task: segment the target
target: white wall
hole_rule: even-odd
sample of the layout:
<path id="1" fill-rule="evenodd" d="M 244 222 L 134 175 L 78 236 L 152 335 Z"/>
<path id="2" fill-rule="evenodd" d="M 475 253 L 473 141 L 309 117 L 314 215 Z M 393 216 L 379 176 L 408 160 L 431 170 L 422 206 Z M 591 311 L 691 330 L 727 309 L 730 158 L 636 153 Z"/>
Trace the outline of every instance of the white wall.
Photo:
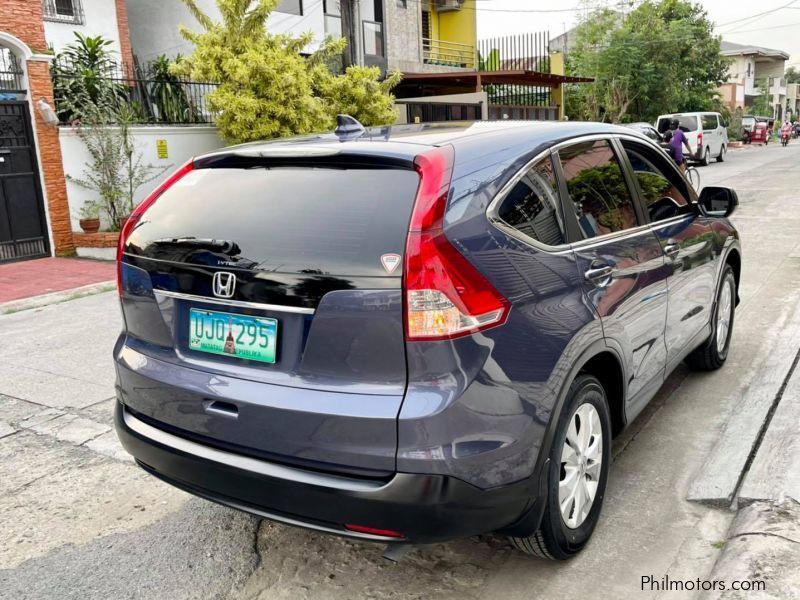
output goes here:
<path id="1" fill-rule="evenodd" d="M 155 180 L 142 186 L 135 192 L 134 199 L 138 203 L 172 171 L 190 158 L 224 146 L 224 142 L 219 138 L 215 127 L 179 126 L 168 127 L 150 126 L 132 127 L 133 135 L 137 149 L 142 152 L 143 164 L 151 164 L 158 167 L 170 166 L 169 170 Z M 60 143 L 65 175 L 81 178 L 90 158 L 84 145 L 72 127 L 60 127 Z M 73 231 L 80 231 L 79 220 L 79 211 L 86 200 L 97 199 L 96 192 L 84 189 L 67 178 L 67 191 Z M 168 159 L 158 159 L 156 143 L 160 138 L 167 141 Z"/>
<path id="2" fill-rule="evenodd" d="M 201 31 L 200 26 L 181 0 L 126 0 L 131 41 L 134 53 L 141 62 L 147 62 L 162 54 L 172 57 L 179 53 L 183 55 L 191 54 L 192 45 L 182 38 L 179 32 L 179 26 L 184 25 L 195 31 Z M 312 31 L 315 41 L 305 49 L 309 52 L 317 49 L 324 38 L 323 0 L 303 0 L 303 15 L 295 15 L 273 12 L 268 19 L 267 28 L 271 33 L 283 33 L 290 32 L 296 34 Z M 214 0 L 197 0 L 197 6 L 214 20 L 221 19 Z"/>
<path id="3" fill-rule="evenodd" d="M 48 45 L 53 47 L 56 52 L 60 52 L 65 46 L 73 42 L 75 38 L 73 32 L 77 31 L 83 35 L 92 36 L 100 35 L 104 38 L 113 42 L 112 48 L 119 57 L 120 49 L 120 41 L 114 0 L 82 0 L 85 17 L 83 25 L 44 21 L 45 36 Z"/>

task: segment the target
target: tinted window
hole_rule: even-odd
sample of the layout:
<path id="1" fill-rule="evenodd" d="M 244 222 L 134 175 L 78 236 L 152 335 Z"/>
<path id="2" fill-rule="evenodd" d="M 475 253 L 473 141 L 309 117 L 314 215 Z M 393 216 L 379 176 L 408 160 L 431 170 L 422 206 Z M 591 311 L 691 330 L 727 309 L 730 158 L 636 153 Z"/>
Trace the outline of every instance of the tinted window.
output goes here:
<path id="1" fill-rule="evenodd" d="M 684 115 L 671 117 L 669 116 L 660 118 L 658 124 L 658 131 L 662 134 L 670 128 L 670 121 L 674 118 L 678 120 L 680 129 L 686 132 L 693 131 L 697 131 L 699 128 L 699 121 L 697 116 L 691 115 L 690 116 Z"/>
<path id="2" fill-rule="evenodd" d="M 261 166 L 250 168 L 217 168 L 192 171 L 165 192 L 145 214 L 129 239 L 128 252 L 171 261 L 214 264 L 221 254 L 236 267 L 288 273 L 311 273 L 339 275 L 386 275 L 380 259 L 386 253 L 403 254 L 410 216 L 419 180 L 415 171 L 401 169 L 331 168 Z"/>
<path id="3" fill-rule="evenodd" d="M 651 220 L 655 222 L 682 214 L 690 210 L 688 194 L 686 186 L 679 174 L 669 164 L 664 158 L 654 151 L 632 142 L 622 142 L 634 172 Z"/>
<path id="4" fill-rule="evenodd" d="M 551 160 L 547 158 L 529 169 L 503 200 L 498 211 L 498 216 L 506 223 L 532 239 L 551 246 L 562 244 L 565 240 L 562 220 L 560 216 L 556 182 Z"/>
<path id="5" fill-rule="evenodd" d="M 302 15 L 303 11 L 302 0 L 281 0 L 278 5 L 275 9 L 277 12 L 293 14 L 298 15 Z"/>
<path id="6" fill-rule="evenodd" d="M 718 123 L 717 116 L 712 114 L 704 114 L 702 117 L 703 129 L 706 130 L 716 129 L 718 127 Z"/>
<path id="7" fill-rule="evenodd" d="M 566 181 L 571 203 L 584 238 L 589 238 L 637 226 L 637 219 L 630 191 L 624 178 L 619 162 L 608 141 L 595 141 L 576 145 L 559 151 L 560 158 Z"/>

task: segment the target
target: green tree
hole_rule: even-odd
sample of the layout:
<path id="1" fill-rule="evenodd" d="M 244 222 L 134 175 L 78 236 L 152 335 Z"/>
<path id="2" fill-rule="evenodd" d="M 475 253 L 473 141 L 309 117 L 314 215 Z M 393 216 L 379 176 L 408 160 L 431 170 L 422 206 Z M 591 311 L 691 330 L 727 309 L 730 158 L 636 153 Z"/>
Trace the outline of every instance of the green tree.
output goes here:
<path id="1" fill-rule="evenodd" d="M 788 83 L 800 83 L 800 70 L 793 66 L 790 67 L 785 70 L 785 77 Z"/>
<path id="2" fill-rule="evenodd" d="M 236 143 L 313 132 L 332 128 L 337 111 L 344 110 L 367 125 L 384 124 L 394 121 L 393 98 L 389 92 L 400 79 L 397 74 L 380 83 L 380 70 L 351 65 L 342 75 L 334 75 L 327 66 L 333 56 L 343 53 L 347 41 L 326 39 L 319 50 L 308 59 L 299 54 L 313 41 L 310 33 L 298 36 L 268 33 L 265 20 L 279 3 L 275 0 L 216 0 L 223 20 L 216 22 L 198 8 L 195 0 L 183 0 L 204 30 L 198 33 L 182 26 L 181 34 L 195 46 L 194 53 L 170 67 L 174 74 L 206 81 L 220 81 L 219 85 L 207 98 L 209 108 L 217 114 L 216 122 L 225 140 Z"/>
<path id="3" fill-rule="evenodd" d="M 569 88 L 566 108 L 570 117 L 617 122 L 624 121 L 651 121 L 659 114 L 678 111 L 719 109 L 721 104 L 716 90 L 726 77 L 728 61 L 720 52 L 720 38 L 713 36 L 713 25 L 700 6 L 684 0 L 646 0 L 625 18 L 618 12 L 602 8 L 593 11 L 577 28 L 575 47 L 568 57 L 567 65 L 569 74 L 595 77 L 595 83 Z"/>

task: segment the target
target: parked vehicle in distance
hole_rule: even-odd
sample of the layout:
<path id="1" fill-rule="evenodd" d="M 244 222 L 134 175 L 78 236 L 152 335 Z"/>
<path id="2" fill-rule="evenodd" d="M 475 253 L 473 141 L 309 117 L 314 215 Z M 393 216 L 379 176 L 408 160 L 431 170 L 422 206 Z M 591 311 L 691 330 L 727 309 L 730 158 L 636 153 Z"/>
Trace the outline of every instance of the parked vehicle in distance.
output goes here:
<path id="1" fill-rule="evenodd" d="M 638 131 L 650 139 L 657 143 L 661 143 L 665 137 L 657 131 L 650 123 L 642 122 L 638 122 L 636 123 L 624 124 L 625 127 Z"/>
<path id="2" fill-rule="evenodd" d="M 688 158 L 707 166 L 713 157 L 719 162 L 724 162 L 729 142 L 728 138 L 727 127 L 721 115 L 715 112 L 691 112 L 662 115 L 656 120 L 655 127 L 662 136 L 668 130 L 672 119 L 677 119 L 681 130 L 686 134 L 692 153 Z"/>
<path id="3" fill-rule="evenodd" d="M 749 138 L 748 143 L 759 143 L 768 144 L 770 136 L 767 121 L 757 121 Z"/>
<path id="4" fill-rule="evenodd" d="M 336 133 L 235 146 L 197 157 L 182 166 L 138 206 L 120 234 L 118 258 L 119 294 L 125 326 L 113 350 L 117 377 L 116 429 L 124 447 L 146 471 L 193 494 L 279 522 L 388 545 L 434 542 L 493 531 L 507 535 L 522 552 L 566 560 L 584 548 L 598 521 L 609 475 L 611 440 L 644 409 L 671 371 L 683 361 L 698 371 L 718 369 L 728 357 L 741 269 L 739 236 L 727 218 L 739 202 L 733 189 L 706 186 L 698 196 L 660 147 L 626 128 L 596 123 L 493 122 L 414 125 L 366 130 L 344 117 Z"/>

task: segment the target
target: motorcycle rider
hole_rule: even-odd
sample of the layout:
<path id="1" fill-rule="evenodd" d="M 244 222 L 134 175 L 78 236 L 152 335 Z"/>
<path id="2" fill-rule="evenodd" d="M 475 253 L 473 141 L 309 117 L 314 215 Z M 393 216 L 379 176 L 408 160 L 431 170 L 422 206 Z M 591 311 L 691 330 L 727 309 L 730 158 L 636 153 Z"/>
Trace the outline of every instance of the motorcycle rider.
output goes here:
<path id="1" fill-rule="evenodd" d="M 787 119 L 783 124 L 780 131 L 781 141 L 785 146 L 788 142 L 791 135 L 792 127 L 789 121 Z"/>

